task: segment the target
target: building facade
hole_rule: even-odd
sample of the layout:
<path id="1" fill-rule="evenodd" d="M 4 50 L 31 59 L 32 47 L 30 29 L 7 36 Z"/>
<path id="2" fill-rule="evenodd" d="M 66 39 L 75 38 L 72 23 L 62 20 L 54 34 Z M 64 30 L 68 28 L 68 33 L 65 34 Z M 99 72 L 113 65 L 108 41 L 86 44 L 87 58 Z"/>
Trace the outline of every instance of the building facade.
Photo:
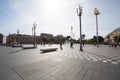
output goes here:
<path id="1" fill-rule="evenodd" d="M 7 44 L 11 44 L 16 42 L 22 44 L 33 44 L 34 42 L 34 36 L 22 34 L 9 34 L 6 38 L 6 42 Z M 52 38 L 53 40 L 54 36 L 52 34 L 42 33 L 41 32 L 40 36 L 36 36 L 35 38 L 35 42 L 39 44 L 44 42 L 44 40 L 50 40 Z"/>
<path id="2" fill-rule="evenodd" d="M 49 41 L 49 40 L 54 38 L 53 34 L 43 33 L 41 33 L 39 40 L 40 43 Z"/>
<path id="3" fill-rule="evenodd" d="M 3 34 L 0 33 L 0 44 L 3 44 Z"/>
<path id="4" fill-rule="evenodd" d="M 115 35 L 116 36 L 120 36 L 120 28 L 118 28 L 116 29 L 105 36 L 104 41 L 104 42 L 108 42 L 110 39 L 111 41 L 114 40 Z"/>
<path id="5" fill-rule="evenodd" d="M 16 42 L 22 44 L 29 44 L 33 43 L 33 37 L 31 35 L 27 35 L 17 34 L 9 34 L 6 38 L 6 42 L 7 44 L 11 44 Z"/>

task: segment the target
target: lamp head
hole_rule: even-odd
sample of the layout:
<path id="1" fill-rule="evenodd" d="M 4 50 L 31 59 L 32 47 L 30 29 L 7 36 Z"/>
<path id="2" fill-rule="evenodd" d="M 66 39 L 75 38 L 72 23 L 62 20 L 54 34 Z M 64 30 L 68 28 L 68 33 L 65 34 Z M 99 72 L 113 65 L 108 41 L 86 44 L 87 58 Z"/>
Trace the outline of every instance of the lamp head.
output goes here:
<path id="1" fill-rule="evenodd" d="M 34 21 L 33 27 L 36 28 L 37 26 L 37 25 Z"/>
<path id="2" fill-rule="evenodd" d="M 94 14 L 97 15 L 101 14 L 100 13 L 98 9 L 96 7 L 94 10 Z"/>

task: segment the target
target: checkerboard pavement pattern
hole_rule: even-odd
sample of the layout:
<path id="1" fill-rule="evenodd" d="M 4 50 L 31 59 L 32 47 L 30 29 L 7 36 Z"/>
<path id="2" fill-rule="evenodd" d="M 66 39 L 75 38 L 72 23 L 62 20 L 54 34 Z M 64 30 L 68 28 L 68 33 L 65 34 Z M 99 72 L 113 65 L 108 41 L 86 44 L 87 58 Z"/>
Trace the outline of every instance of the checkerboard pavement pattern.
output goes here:
<path id="1" fill-rule="evenodd" d="M 0 47 L 0 80 L 120 80 L 120 65 L 118 61 L 117 63 L 117 59 L 119 59 L 119 49 L 120 48 L 116 49 L 109 48 L 105 46 L 101 46 L 100 48 L 96 48 L 95 46 L 83 46 L 84 50 L 83 52 L 79 51 L 79 45 L 74 45 L 74 48 L 69 48 L 69 45 L 63 45 L 63 50 L 61 50 L 59 49 L 59 45 L 51 45 L 53 46 L 48 46 L 42 47 L 44 46 L 37 46 L 39 47 L 35 49 L 23 50 L 20 48 L 14 48 L 4 47 Z M 40 48 L 47 48 L 49 47 L 57 47 L 58 49 L 57 51 L 45 53 L 40 53 Z M 111 59 L 115 59 L 115 61 L 113 60 Z"/>
<path id="2" fill-rule="evenodd" d="M 120 63 L 120 54 L 112 56 L 110 56 L 98 55 L 102 52 L 99 52 L 99 54 L 95 54 L 94 50 L 92 50 L 88 49 L 90 50 L 85 49 L 82 53 L 79 49 L 79 48 L 75 46 L 74 48 L 70 48 L 69 46 L 65 47 L 64 46 L 63 50 L 58 50 L 60 51 L 50 54 L 52 55 L 63 56 L 71 58 L 85 59 L 88 60 L 98 61 L 99 60 L 105 63 L 109 62 L 113 64 L 117 64 Z M 88 47 L 83 47 L 86 48 L 87 48 Z"/>

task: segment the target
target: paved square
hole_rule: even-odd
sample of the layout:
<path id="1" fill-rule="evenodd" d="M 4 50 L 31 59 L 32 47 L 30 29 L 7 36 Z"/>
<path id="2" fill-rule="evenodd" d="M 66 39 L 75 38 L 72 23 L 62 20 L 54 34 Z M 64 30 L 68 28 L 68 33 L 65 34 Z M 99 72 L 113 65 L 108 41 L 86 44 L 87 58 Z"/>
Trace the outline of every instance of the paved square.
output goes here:
<path id="1" fill-rule="evenodd" d="M 0 47 L 0 80 L 120 80 L 120 56 L 120 47 L 117 47 L 117 49 L 103 45 L 100 45 L 99 49 L 92 45 L 86 45 L 83 47 L 84 51 L 83 52 L 79 51 L 79 45 L 74 45 L 74 48 L 70 48 L 68 43 L 67 45 L 63 45 L 63 50 L 61 50 L 59 49 L 59 45 L 50 45 L 52 46 L 46 45 L 45 47 L 43 46 L 38 45 L 38 48 L 34 49 L 30 49 L 24 50 L 20 48 Z M 40 52 L 40 49 L 45 48 L 50 48 L 48 47 L 58 48 L 58 50 L 53 52 L 43 53 Z"/>

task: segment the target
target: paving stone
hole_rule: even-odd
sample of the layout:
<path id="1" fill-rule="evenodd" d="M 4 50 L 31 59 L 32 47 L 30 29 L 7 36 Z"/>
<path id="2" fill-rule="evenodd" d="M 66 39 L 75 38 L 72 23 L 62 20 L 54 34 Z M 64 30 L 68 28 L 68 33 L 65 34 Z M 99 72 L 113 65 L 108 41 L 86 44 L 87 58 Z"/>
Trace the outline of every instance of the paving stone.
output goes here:
<path id="1" fill-rule="evenodd" d="M 83 75 L 84 76 L 85 76 L 89 69 L 90 68 L 84 68 L 84 67 L 80 70 L 79 74 Z"/>
<path id="2" fill-rule="evenodd" d="M 40 48 L 44 48 L 41 46 L 37 46 L 39 47 L 33 50 L 22 50 L 19 48 L 12 48 L 0 47 L 0 80 L 120 80 L 120 65 L 118 61 L 119 57 L 120 58 L 119 54 L 120 50 L 120 47 L 117 48 L 119 49 L 112 49 L 105 46 L 100 46 L 100 48 L 97 48 L 93 46 L 88 46 L 86 45 L 83 52 L 79 51 L 79 45 L 74 45 L 74 47 L 73 49 L 69 48 L 69 45 L 63 45 L 63 50 L 59 50 L 55 52 L 53 52 L 42 54 L 39 51 Z M 59 45 L 53 45 L 54 48 L 54 46 L 58 48 L 59 48 Z M 114 63 L 118 63 L 117 64 L 113 64 L 113 59 L 115 59 Z M 51 46 L 47 46 L 45 47 L 49 47 Z"/>
<path id="3" fill-rule="evenodd" d="M 74 80 L 75 79 L 77 74 L 76 73 L 72 73 L 68 76 L 67 76 L 65 80 Z"/>
<path id="4" fill-rule="evenodd" d="M 86 76 L 85 78 L 84 76 L 84 80 L 92 80 L 92 77 L 90 77 Z"/>
<path id="5" fill-rule="evenodd" d="M 15 72 L 23 78 L 25 78 L 31 76 L 33 74 L 34 74 L 39 71 L 39 70 L 27 64 L 23 64 L 25 65 L 19 65 L 11 67 L 14 72 Z"/>
<path id="6" fill-rule="evenodd" d="M 93 70 L 89 69 L 86 74 L 85 76 L 90 77 L 92 77 L 94 72 Z"/>
<path id="7" fill-rule="evenodd" d="M 77 74 L 73 80 L 84 80 L 84 76 L 80 74 Z"/>
<path id="8" fill-rule="evenodd" d="M 95 79 L 100 80 L 101 78 L 101 73 L 100 72 L 94 71 L 93 76 L 92 78 Z"/>

